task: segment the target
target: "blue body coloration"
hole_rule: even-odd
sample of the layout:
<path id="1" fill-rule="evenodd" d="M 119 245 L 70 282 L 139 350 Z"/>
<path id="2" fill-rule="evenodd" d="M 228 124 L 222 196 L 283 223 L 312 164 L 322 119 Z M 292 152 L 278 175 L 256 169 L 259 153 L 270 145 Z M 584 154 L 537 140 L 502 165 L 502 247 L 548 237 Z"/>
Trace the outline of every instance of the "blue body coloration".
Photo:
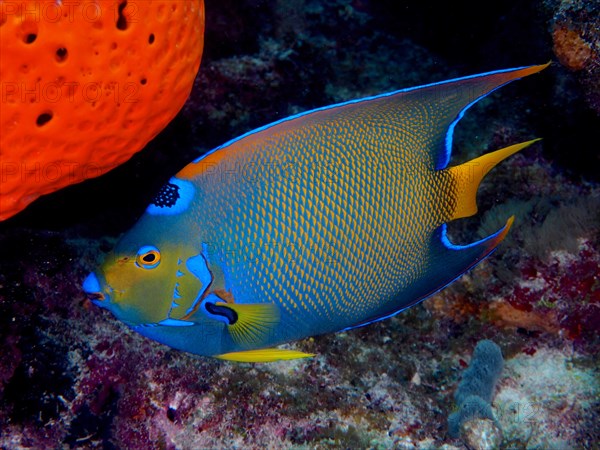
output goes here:
<path id="1" fill-rule="evenodd" d="M 157 195 L 138 223 L 123 237 L 101 267 L 84 282 L 84 289 L 97 304 L 107 308 L 141 334 L 176 348 L 198 354 L 245 361 L 264 361 L 307 355 L 269 347 L 314 335 L 360 326 L 394 315 L 440 290 L 493 251 L 506 234 L 512 222 L 486 239 L 464 246 L 452 245 L 446 237 L 446 222 L 476 214 L 475 194 L 480 181 L 495 164 L 533 142 L 518 144 L 482 156 L 464 164 L 448 167 L 453 129 L 465 110 L 479 99 L 508 82 L 544 69 L 543 65 L 488 73 L 357 100 L 304 113 L 266 126 L 231 141 L 183 168 Z"/>

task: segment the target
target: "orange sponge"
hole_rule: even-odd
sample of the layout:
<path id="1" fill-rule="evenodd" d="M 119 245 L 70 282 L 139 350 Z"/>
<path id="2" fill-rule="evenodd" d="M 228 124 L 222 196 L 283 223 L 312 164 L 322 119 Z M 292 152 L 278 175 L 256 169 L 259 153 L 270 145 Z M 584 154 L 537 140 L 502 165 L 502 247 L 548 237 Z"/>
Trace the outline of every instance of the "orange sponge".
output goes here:
<path id="1" fill-rule="evenodd" d="M 561 64 L 571 70 L 576 71 L 584 69 L 590 62 L 594 61 L 595 57 L 591 45 L 582 38 L 581 33 L 564 26 L 556 26 L 552 34 L 554 42 L 554 52 L 558 58 Z"/>
<path id="2" fill-rule="evenodd" d="M 10 217 L 41 195 L 104 173 L 127 160 L 165 127 L 182 107 L 190 92 L 199 66 L 203 48 L 204 0 L 86 0 L 75 2 L 56 0 L 41 1 L 21 0 L 16 2 L 0 1 L 0 96 L 0 221 Z"/>

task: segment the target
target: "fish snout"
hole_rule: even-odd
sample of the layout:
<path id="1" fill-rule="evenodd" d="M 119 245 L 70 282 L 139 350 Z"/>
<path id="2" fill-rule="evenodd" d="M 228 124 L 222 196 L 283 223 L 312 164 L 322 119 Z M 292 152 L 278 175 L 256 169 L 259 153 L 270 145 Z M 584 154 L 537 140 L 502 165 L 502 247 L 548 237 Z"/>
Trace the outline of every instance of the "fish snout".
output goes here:
<path id="1" fill-rule="evenodd" d="M 91 300 L 95 304 L 99 306 L 104 306 L 103 303 L 107 299 L 107 295 L 105 295 L 102 291 L 101 285 L 95 273 L 91 272 L 85 279 L 82 285 L 83 290 L 86 294 L 89 300 Z"/>

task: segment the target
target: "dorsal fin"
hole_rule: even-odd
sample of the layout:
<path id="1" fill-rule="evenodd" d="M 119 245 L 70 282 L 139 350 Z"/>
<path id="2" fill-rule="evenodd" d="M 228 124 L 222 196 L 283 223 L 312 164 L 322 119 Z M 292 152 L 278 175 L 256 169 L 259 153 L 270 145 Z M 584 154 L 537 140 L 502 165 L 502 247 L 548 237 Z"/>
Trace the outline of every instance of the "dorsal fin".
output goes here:
<path id="1" fill-rule="evenodd" d="M 432 169 L 439 170 L 448 166 L 451 152 L 454 127 L 469 107 L 498 88 L 510 82 L 542 70 L 551 63 L 547 64 L 502 70 L 465 77 L 398 91 L 374 97 L 373 101 L 380 103 L 377 107 L 379 115 L 389 115 L 391 123 L 400 124 L 407 129 L 399 130 L 409 135 L 411 139 L 403 139 L 403 144 L 415 146 L 415 150 L 420 152 Z"/>
<path id="2" fill-rule="evenodd" d="M 261 143 L 265 133 L 271 136 L 280 136 L 304 127 L 321 126 L 334 122 L 333 128 L 339 129 L 339 122 L 352 123 L 354 132 L 375 134 L 370 139 L 377 142 L 385 140 L 390 148 L 411 154 L 412 163 L 419 162 L 435 170 L 444 169 L 449 163 L 454 127 L 468 108 L 479 100 L 504 84 L 547 68 L 548 64 L 502 70 L 445 81 L 350 101 L 301 113 L 264 126 L 236 138 L 200 157 L 177 174 L 178 179 L 191 179 L 214 169 L 226 155 L 225 149 L 232 147 L 241 150 Z M 355 151 L 364 151 L 364 146 L 356 146 Z M 244 146 L 236 144 L 244 139 Z M 347 135 L 340 139 L 348 139 Z"/>

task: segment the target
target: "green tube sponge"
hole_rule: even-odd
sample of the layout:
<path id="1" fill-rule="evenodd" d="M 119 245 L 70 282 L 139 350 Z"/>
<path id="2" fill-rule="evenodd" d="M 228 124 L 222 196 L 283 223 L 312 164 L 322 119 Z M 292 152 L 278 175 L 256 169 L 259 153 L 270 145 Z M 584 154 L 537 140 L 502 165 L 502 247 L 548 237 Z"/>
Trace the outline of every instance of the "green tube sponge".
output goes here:
<path id="1" fill-rule="evenodd" d="M 495 421 L 491 407 L 491 402 L 495 386 L 503 369 L 503 358 L 499 346 L 490 340 L 482 340 L 476 345 L 470 365 L 463 373 L 461 381 L 454 395 L 458 409 L 448 416 L 448 429 L 450 436 L 457 437 L 464 422 L 477 418 L 486 418 Z"/>

